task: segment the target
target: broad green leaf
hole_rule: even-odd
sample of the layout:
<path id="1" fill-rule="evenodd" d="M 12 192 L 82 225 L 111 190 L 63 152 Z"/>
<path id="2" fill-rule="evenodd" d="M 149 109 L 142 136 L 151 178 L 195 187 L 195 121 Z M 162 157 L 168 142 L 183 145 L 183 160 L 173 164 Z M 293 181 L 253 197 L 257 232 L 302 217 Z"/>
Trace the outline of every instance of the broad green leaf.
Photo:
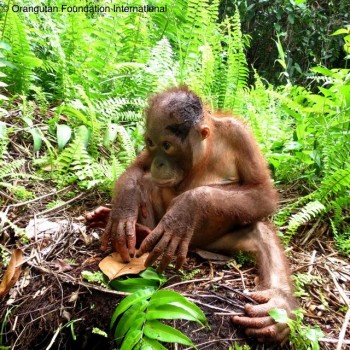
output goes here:
<path id="1" fill-rule="evenodd" d="M 302 147 L 302 146 L 299 142 L 293 141 L 289 141 L 291 142 L 286 143 L 284 149 L 286 151 L 300 150 Z M 299 140 L 299 137 L 298 138 Z"/>
<path id="2" fill-rule="evenodd" d="M 144 336 L 142 340 L 141 349 L 142 350 L 166 350 L 166 348 L 156 340 L 148 338 L 149 337 Z"/>
<path id="3" fill-rule="evenodd" d="M 130 327 L 128 332 L 130 332 L 134 330 L 141 329 L 143 328 L 143 325 L 146 319 L 146 315 L 145 312 L 140 312 L 132 323 Z"/>
<path id="4" fill-rule="evenodd" d="M 319 339 L 323 337 L 324 335 L 324 334 L 320 328 L 316 327 L 317 328 L 311 328 L 306 330 L 304 334 L 308 340 L 309 339 L 313 344 L 313 349 L 319 349 L 318 343 Z"/>
<path id="5" fill-rule="evenodd" d="M 330 70 L 324 67 L 318 66 L 311 68 L 310 70 L 313 72 L 319 73 L 325 75 L 323 76 L 327 76 L 332 77 L 333 76 L 333 72 Z"/>
<path id="6" fill-rule="evenodd" d="M 120 349 L 121 350 L 132 350 L 135 345 L 141 340 L 143 333 L 143 332 L 139 330 L 135 330 L 129 333 L 128 333 L 124 340 Z"/>
<path id="7" fill-rule="evenodd" d="M 204 325 L 207 325 L 207 320 L 205 315 L 201 309 L 195 304 L 187 300 L 185 301 L 187 302 L 172 302 L 170 303 L 171 305 L 179 307 L 189 312 L 192 316 L 196 318 L 198 322 Z"/>
<path id="8" fill-rule="evenodd" d="M 107 147 L 111 144 L 110 143 L 114 142 L 117 137 L 118 133 L 118 125 L 113 123 L 110 123 L 107 127 L 105 133 L 103 141 L 104 146 Z"/>
<path id="9" fill-rule="evenodd" d="M 83 123 L 86 125 L 90 125 L 89 121 L 85 115 L 77 109 L 73 107 L 69 106 L 64 106 L 59 109 L 60 114 L 61 113 L 65 113 L 64 114 L 70 115 L 78 119 Z"/>
<path id="10" fill-rule="evenodd" d="M 40 150 L 42 143 L 42 137 L 40 131 L 37 129 L 33 129 L 29 132 L 32 134 L 34 146 L 34 151 L 37 152 Z"/>
<path id="11" fill-rule="evenodd" d="M 144 328 L 144 334 L 148 337 L 160 341 L 173 343 L 177 343 L 189 346 L 195 347 L 191 340 L 181 332 L 177 330 L 172 327 L 165 325 L 160 322 L 156 320 L 146 321 Z"/>
<path id="12" fill-rule="evenodd" d="M 67 143 L 70 139 L 72 134 L 72 129 L 67 125 L 63 124 L 59 124 L 58 123 L 56 132 L 57 136 L 57 141 L 59 149 L 62 150 Z"/>
<path id="13" fill-rule="evenodd" d="M 116 290 L 125 292 L 134 293 L 140 290 L 145 288 L 150 289 L 154 291 L 154 290 L 158 289 L 159 285 L 157 281 L 144 279 L 142 278 L 132 278 L 125 280 L 121 281 L 116 279 L 111 281 L 110 284 L 111 287 Z"/>
<path id="14" fill-rule="evenodd" d="M 187 310 L 178 306 L 177 306 L 169 304 L 167 305 L 163 305 L 155 307 L 155 306 L 148 308 L 147 314 L 146 315 L 146 319 L 148 320 L 161 319 L 183 319 L 197 322 L 203 325 L 203 323 L 201 322 L 195 317 Z"/>
<path id="15" fill-rule="evenodd" d="M 176 292 L 169 290 L 159 290 L 154 293 L 151 298 L 150 302 L 150 306 L 154 304 L 155 306 L 167 304 L 171 302 L 188 302 L 188 300 L 180 294 Z"/>
<path id="16" fill-rule="evenodd" d="M 289 114 L 293 117 L 298 121 L 302 120 L 303 118 L 303 116 L 299 113 L 298 112 L 291 109 L 286 106 L 281 106 L 282 110 L 286 111 Z"/>
<path id="17" fill-rule="evenodd" d="M 30 56 L 26 56 L 20 57 L 20 61 L 25 65 L 32 68 L 33 67 L 37 68 L 38 67 L 42 66 L 43 61 L 40 59 L 32 55 Z"/>
<path id="18" fill-rule="evenodd" d="M 170 304 L 174 306 L 179 307 L 185 310 L 191 314 L 195 318 L 200 322 L 207 323 L 206 318 L 202 310 L 198 306 L 193 303 L 189 301 L 184 297 L 178 293 L 168 290 L 159 290 L 152 295 L 149 305 L 149 308 L 153 309 L 157 309 L 157 307 L 164 305 Z"/>
<path id="19" fill-rule="evenodd" d="M 142 325 L 145 318 L 145 316 L 143 313 L 146 308 L 148 304 L 148 301 L 144 300 L 142 300 L 132 306 L 123 314 L 118 323 L 114 334 L 116 339 L 124 337 L 124 335 L 128 332 L 130 328 L 136 320 L 137 318 L 138 320 L 137 324 L 140 324 L 140 329 Z M 132 330 L 135 330 L 139 328 L 135 326 L 136 327 Z"/>
<path id="20" fill-rule="evenodd" d="M 333 33 L 330 35 L 336 36 L 334 35 L 347 34 L 349 33 L 349 30 L 344 28 L 337 30 Z"/>
<path id="21" fill-rule="evenodd" d="M 324 88 L 319 86 L 318 89 L 322 92 L 324 96 L 328 97 L 332 97 L 333 100 L 336 100 L 337 95 L 332 91 L 329 89 Z"/>
<path id="22" fill-rule="evenodd" d="M 133 294 L 128 296 L 125 298 L 119 303 L 112 316 L 110 324 L 110 328 L 112 328 L 118 316 L 125 312 L 126 310 L 134 304 L 139 302 L 143 300 L 149 299 L 150 297 L 153 293 L 153 291 L 152 291 L 148 289 L 144 290 L 141 290 Z"/>
<path id="23" fill-rule="evenodd" d="M 88 129 L 85 125 L 80 125 L 77 131 L 77 134 L 80 139 L 83 143 L 85 147 L 87 146 L 89 142 L 90 134 Z"/>
<path id="24" fill-rule="evenodd" d="M 280 323 L 287 323 L 291 321 L 291 320 L 288 316 L 287 311 L 283 309 L 279 309 L 277 308 L 269 311 L 268 314 L 272 317 L 275 322 Z"/>
<path id="25" fill-rule="evenodd" d="M 145 279 L 159 281 L 160 285 L 164 284 L 167 280 L 165 276 L 157 272 L 154 268 L 150 267 L 149 266 L 146 270 L 141 273 L 140 274 L 141 277 Z"/>
<path id="26" fill-rule="evenodd" d="M 344 96 L 346 104 L 348 105 L 346 106 L 350 106 L 350 87 L 349 85 L 345 85 L 343 86 L 339 86 L 339 88 L 338 89 L 340 93 Z"/>
<path id="27" fill-rule="evenodd" d="M 27 125 L 28 126 L 32 127 L 33 126 L 33 122 L 32 119 L 31 119 L 28 117 L 24 117 L 26 116 L 22 117 L 22 119 Z"/>

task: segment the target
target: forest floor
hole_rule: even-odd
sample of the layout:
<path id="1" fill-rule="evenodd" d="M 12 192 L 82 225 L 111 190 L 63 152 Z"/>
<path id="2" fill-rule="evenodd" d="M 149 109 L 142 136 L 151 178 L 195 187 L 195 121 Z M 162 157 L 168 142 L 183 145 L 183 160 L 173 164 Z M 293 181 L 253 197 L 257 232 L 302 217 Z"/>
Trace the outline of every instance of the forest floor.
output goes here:
<path id="1" fill-rule="evenodd" d="M 86 229 L 85 225 L 75 219 L 86 210 L 91 210 L 109 201 L 96 192 L 81 194 L 72 201 L 73 206 L 68 209 L 66 204 L 54 209 L 47 210 L 46 204 L 53 199 L 46 195 L 39 200 L 23 205 L 2 208 L 17 226 L 25 228 L 32 236 L 24 245 L 20 239 L 7 234 L 9 227 L 3 229 L 2 244 L 10 251 L 18 247 L 23 251 L 24 261 L 21 274 L 16 284 L 0 303 L 0 349 L 6 345 L 13 349 L 116 349 L 113 338 L 94 334 L 93 329 L 98 328 L 109 333 L 109 323 L 114 309 L 123 296 L 112 290 L 83 280 L 81 271 L 99 271 L 98 264 L 106 254 L 99 250 L 99 229 Z M 305 310 L 304 325 L 319 326 L 325 335 L 320 344 L 321 349 L 350 349 L 349 315 L 346 305 L 349 301 L 350 273 L 350 262 L 340 256 L 328 234 L 328 226 L 319 222 L 303 228 L 303 232 L 296 236 L 286 251 L 296 283 L 299 303 Z M 251 261 L 239 265 L 232 259 L 228 261 L 212 260 L 191 252 L 181 273 L 169 268 L 166 273 L 168 280 L 166 287 L 180 292 L 201 307 L 207 317 L 210 328 L 203 328 L 192 322 L 184 321 L 173 321 L 172 325 L 189 336 L 198 349 L 227 349 L 235 343 L 249 344 L 252 349 L 293 349 L 288 343 L 282 347 L 259 344 L 248 338 L 231 323 L 229 313 L 240 311 L 243 304 L 242 297 L 238 291 L 253 290 L 257 271 Z M 168 349 L 184 349 L 184 347 L 169 345 Z M 337 347 L 340 338 L 343 346 Z M 51 193 L 43 187 L 43 193 Z"/>

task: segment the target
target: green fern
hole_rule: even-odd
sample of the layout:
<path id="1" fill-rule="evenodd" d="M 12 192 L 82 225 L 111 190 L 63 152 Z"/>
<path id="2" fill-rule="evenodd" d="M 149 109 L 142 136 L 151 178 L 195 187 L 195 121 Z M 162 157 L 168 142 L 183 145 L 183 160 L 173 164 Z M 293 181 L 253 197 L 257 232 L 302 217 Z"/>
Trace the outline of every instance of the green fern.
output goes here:
<path id="1" fill-rule="evenodd" d="M 145 79 L 143 81 L 148 91 L 145 91 L 145 96 L 149 96 L 149 91 L 158 91 L 163 90 L 166 88 L 177 84 L 176 76 L 178 75 L 178 65 L 174 59 L 174 54 L 172 48 L 168 39 L 164 38 L 158 42 L 152 50 L 150 58 L 147 63 L 146 73 L 147 72 L 149 76 Z"/>
<path id="2" fill-rule="evenodd" d="M 218 62 L 216 75 L 215 88 L 215 93 L 217 100 L 217 106 L 220 108 L 225 108 L 235 110 L 239 113 L 241 110 L 243 100 L 244 92 L 247 86 L 248 70 L 245 55 L 245 50 L 248 45 L 248 41 L 246 36 L 243 36 L 240 27 L 240 20 L 239 13 L 237 10 L 234 16 L 225 20 L 222 24 L 223 39 L 222 48 L 221 62 Z"/>
<path id="3" fill-rule="evenodd" d="M 9 11 L 4 19 L 0 23 L 0 27 L 3 27 L 2 40 L 11 45 L 11 50 L 6 52 L 5 57 L 7 61 L 12 63 L 4 71 L 7 76 L 4 82 L 9 82 L 9 90 L 13 92 L 19 91 L 22 92 L 27 93 L 34 76 L 33 69 L 41 66 L 42 61 L 36 57 L 32 52 L 27 34 L 27 28 L 16 12 Z"/>
<path id="4" fill-rule="evenodd" d="M 104 100 L 96 100 L 94 103 L 96 111 L 98 111 L 98 119 L 106 124 L 111 123 L 128 122 L 128 124 L 132 124 L 134 122 L 139 122 L 142 118 L 142 111 L 145 106 L 145 99 L 132 99 L 113 97 L 109 98 Z"/>
<path id="5" fill-rule="evenodd" d="M 240 114 L 242 102 L 246 91 L 249 72 L 246 59 L 245 52 L 246 47 L 248 46 L 247 37 L 242 36 L 239 12 L 237 9 L 231 21 L 227 21 L 228 41 L 227 74 L 227 83 L 224 107 L 234 110 Z"/>
<path id="6" fill-rule="evenodd" d="M 211 21 L 211 15 L 209 11 L 209 0 L 203 0 L 197 1 L 195 0 L 187 0 L 187 8 L 185 9 L 186 17 L 180 33 L 179 43 L 180 55 L 181 58 L 180 63 L 180 81 L 184 81 L 189 73 L 189 72 L 193 71 L 199 59 L 198 52 L 203 43 L 203 38 L 206 36 L 208 27 Z"/>
<path id="7" fill-rule="evenodd" d="M 296 214 L 292 215 L 291 219 L 290 219 L 286 235 L 287 238 L 292 236 L 301 225 L 308 222 L 313 218 L 326 210 L 324 209 L 326 209 L 324 205 L 318 201 L 314 201 L 310 202 L 301 209 Z"/>
<path id="8" fill-rule="evenodd" d="M 324 178 L 317 192 L 316 196 L 323 200 L 334 196 L 349 190 L 350 188 L 350 164 L 344 169 L 337 169 L 334 173 Z"/>
<path id="9" fill-rule="evenodd" d="M 23 166 L 25 163 L 25 159 L 18 159 L 11 162 L 6 162 L 4 161 L 0 162 L 0 179 L 4 179 L 8 177 L 12 178 L 15 176 L 19 176 L 20 172 L 20 170 Z"/>

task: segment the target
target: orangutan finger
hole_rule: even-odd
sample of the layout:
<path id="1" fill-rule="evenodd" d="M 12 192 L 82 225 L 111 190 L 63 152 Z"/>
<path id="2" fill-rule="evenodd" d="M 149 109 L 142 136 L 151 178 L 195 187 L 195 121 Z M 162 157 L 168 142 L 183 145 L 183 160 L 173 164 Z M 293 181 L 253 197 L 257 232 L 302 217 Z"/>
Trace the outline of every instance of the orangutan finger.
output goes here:
<path id="1" fill-rule="evenodd" d="M 249 317 L 241 316 L 235 316 L 231 319 L 235 324 L 248 328 L 255 328 L 259 329 L 270 326 L 275 324 L 275 323 L 272 318 L 268 316 L 264 317 L 253 318 Z"/>

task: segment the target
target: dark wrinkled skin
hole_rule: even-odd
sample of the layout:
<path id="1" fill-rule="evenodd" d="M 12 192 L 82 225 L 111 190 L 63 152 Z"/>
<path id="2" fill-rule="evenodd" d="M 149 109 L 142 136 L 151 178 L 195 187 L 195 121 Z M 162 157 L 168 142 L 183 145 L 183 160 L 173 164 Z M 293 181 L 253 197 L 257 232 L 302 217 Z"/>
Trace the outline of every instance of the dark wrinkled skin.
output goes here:
<path id="1" fill-rule="evenodd" d="M 177 269 L 184 264 L 189 246 L 231 254 L 238 250 L 250 252 L 255 256 L 259 267 L 259 280 L 258 291 L 250 295 L 260 305 L 245 305 L 245 316 L 234 316 L 233 322 L 246 328 L 246 333 L 263 342 L 283 342 L 288 338 L 289 330 L 286 324 L 276 324 L 267 313 L 274 308 L 284 308 L 290 313 L 297 306 L 292 294 L 289 269 L 280 244 L 272 227 L 259 220 L 273 213 L 276 207 L 277 199 L 266 164 L 250 132 L 241 121 L 225 116 L 215 116 L 206 112 L 198 97 L 184 88 L 175 88 L 155 96 L 150 102 L 146 117 L 145 149 L 136 160 L 116 182 L 112 208 L 102 240 L 101 248 L 105 250 L 111 241 L 113 250 L 117 250 L 126 263 L 132 256 L 150 252 L 145 266 L 153 265 L 159 258 L 158 270 L 162 272 L 175 257 Z M 105 222 L 108 211 L 99 208 L 89 219 Z M 142 233 L 145 238 L 136 253 L 136 235 Z"/>

